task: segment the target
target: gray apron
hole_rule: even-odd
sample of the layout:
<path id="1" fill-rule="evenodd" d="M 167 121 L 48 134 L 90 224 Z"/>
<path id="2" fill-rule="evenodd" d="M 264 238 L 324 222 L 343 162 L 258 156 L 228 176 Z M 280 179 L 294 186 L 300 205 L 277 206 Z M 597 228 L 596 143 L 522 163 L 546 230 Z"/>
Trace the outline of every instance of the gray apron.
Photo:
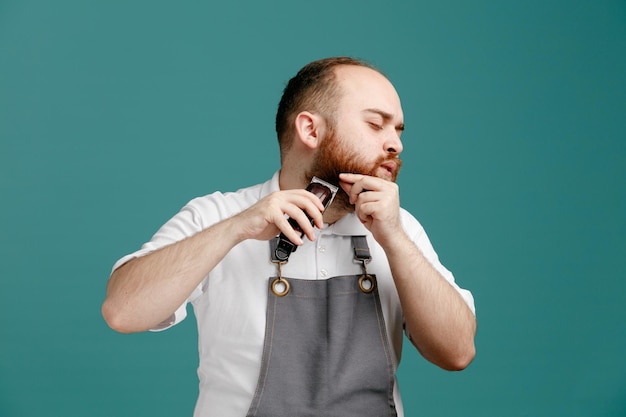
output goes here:
<path id="1" fill-rule="evenodd" d="M 395 369 L 391 348 L 387 335 L 375 276 L 367 274 L 366 263 L 371 259 L 365 236 L 356 236 L 352 238 L 356 260 L 363 265 L 363 275 L 340 276 L 322 280 L 307 280 L 282 277 L 281 266 L 272 253 L 273 261 L 278 265 L 278 276 L 269 279 L 265 340 L 258 384 L 247 417 L 370 417 L 397 416 L 393 397 Z"/>

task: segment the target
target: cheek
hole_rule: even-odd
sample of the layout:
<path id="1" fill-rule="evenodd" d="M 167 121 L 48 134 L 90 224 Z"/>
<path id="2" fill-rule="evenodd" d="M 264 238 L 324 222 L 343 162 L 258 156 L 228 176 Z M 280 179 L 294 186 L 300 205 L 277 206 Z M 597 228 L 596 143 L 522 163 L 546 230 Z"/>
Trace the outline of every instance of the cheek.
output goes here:
<path id="1" fill-rule="evenodd" d="M 371 134 L 362 134 L 357 138 L 354 149 L 364 160 L 371 161 L 378 159 L 381 153 L 380 151 L 381 147 L 379 143 L 378 139 Z"/>
<path id="2" fill-rule="evenodd" d="M 375 138 L 372 134 L 372 132 L 368 132 L 367 129 L 354 127 L 350 129 L 347 128 L 338 133 L 338 137 L 342 139 L 343 145 L 359 155 L 364 156 L 371 154 L 372 151 L 375 151 L 376 144 L 377 142 Z"/>

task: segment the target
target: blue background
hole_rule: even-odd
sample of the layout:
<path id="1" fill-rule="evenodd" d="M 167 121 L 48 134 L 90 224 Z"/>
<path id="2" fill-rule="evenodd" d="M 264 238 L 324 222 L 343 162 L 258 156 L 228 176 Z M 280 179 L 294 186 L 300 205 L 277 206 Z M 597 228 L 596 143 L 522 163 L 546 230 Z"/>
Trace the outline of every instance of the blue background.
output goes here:
<path id="1" fill-rule="evenodd" d="M 272 120 L 284 83 L 306 62 L 331 55 L 353 55 L 377 64 L 395 84 L 402 98 L 406 121 L 404 167 L 399 179 L 402 204 L 422 221 L 443 262 L 475 296 L 479 322 L 476 360 L 462 373 L 448 373 L 428 364 L 407 343 L 399 373 L 407 417 L 626 416 L 626 243 L 626 2 L 617 0 L 579 1 L 337 1 L 298 2 L 284 1 L 12 1 L 0 1 L 0 416 L 191 416 L 197 392 L 197 351 L 194 318 L 162 334 L 119 335 L 107 328 L 99 313 L 108 275 L 115 260 L 138 247 L 191 198 L 218 190 L 232 190 L 265 180 L 280 166 Z"/>

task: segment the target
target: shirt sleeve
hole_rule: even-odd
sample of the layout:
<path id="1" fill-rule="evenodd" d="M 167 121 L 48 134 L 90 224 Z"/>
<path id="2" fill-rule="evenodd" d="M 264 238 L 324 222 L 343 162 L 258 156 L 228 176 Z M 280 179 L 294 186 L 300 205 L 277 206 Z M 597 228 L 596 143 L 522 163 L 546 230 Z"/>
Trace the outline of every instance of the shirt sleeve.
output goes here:
<path id="1" fill-rule="evenodd" d="M 112 272 L 131 260 L 148 254 L 174 243 L 178 242 L 199 232 L 205 227 L 203 220 L 195 206 L 195 200 L 193 200 L 185 206 L 173 217 L 162 226 L 149 241 L 142 245 L 140 249 L 119 259 L 112 268 Z M 184 320 L 187 314 L 186 310 L 187 304 L 202 294 L 202 282 L 192 293 L 188 299 L 180 306 L 172 316 L 150 331 L 159 331 L 167 329 Z"/>
<path id="2" fill-rule="evenodd" d="M 472 312 L 476 315 L 473 295 L 470 291 L 462 288 L 456 283 L 453 274 L 440 262 L 439 258 L 432 245 L 422 225 L 410 214 L 406 211 L 402 209 L 402 221 L 405 229 L 418 248 L 435 269 L 440 273 L 461 296 Z"/>

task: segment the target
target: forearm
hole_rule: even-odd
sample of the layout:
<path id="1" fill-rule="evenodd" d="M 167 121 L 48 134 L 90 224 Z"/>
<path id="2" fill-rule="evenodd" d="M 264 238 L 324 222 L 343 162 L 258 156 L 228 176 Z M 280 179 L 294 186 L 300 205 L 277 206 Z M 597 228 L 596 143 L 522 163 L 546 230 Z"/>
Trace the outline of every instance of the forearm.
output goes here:
<path id="1" fill-rule="evenodd" d="M 426 359 L 445 369 L 456 370 L 465 368 L 472 360 L 475 354 L 474 339 L 476 328 L 475 316 L 457 291 L 441 275 L 424 256 L 419 249 L 406 235 L 402 234 L 385 248 L 404 313 L 407 327 L 412 342 Z"/>
<path id="2" fill-rule="evenodd" d="M 107 288 L 107 295 L 102 307 L 103 316 L 112 329 L 125 333 L 144 331 L 155 327 L 173 314 L 185 301 L 203 279 L 240 239 L 233 227 L 234 221 L 228 219 L 179 242 L 167 246 L 147 255 L 132 260 L 115 270 L 111 276 Z"/>

